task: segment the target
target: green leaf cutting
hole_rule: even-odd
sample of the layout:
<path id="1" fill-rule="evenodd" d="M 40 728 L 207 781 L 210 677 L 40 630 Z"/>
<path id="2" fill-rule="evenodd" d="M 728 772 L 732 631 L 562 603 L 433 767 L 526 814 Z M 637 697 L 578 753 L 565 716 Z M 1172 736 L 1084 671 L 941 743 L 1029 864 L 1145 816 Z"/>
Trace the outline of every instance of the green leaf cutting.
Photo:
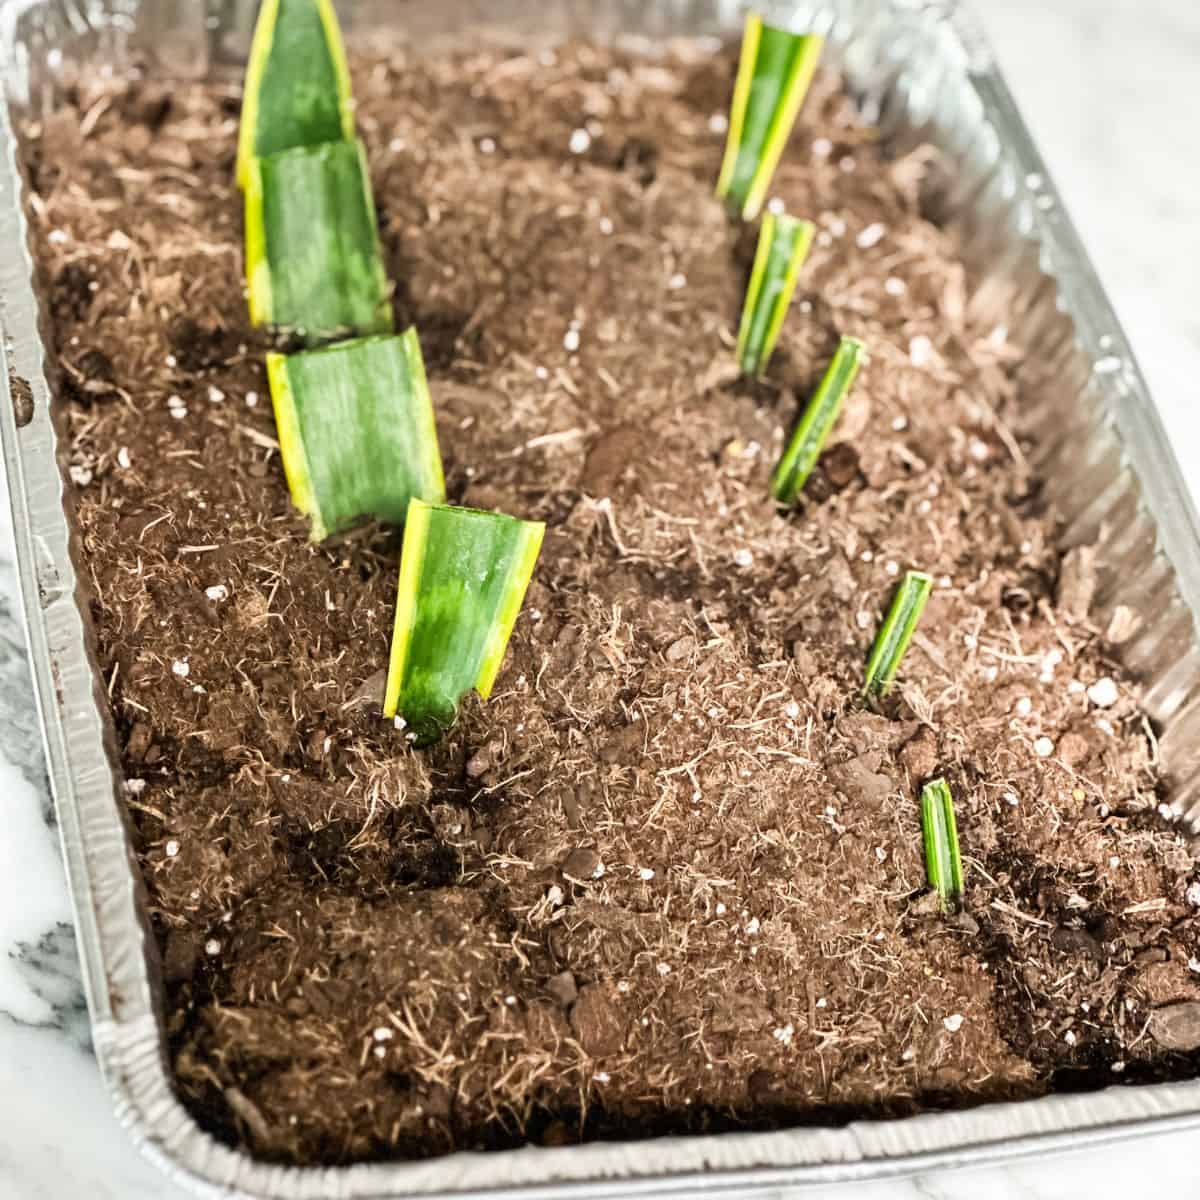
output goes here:
<path id="1" fill-rule="evenodd" d="M 386 717 L 403 716 L 415 745 L 429 745 L 453 724 L 462 698 L 473 689 L 484 699 L 489 698 L 541 546 L 545 525 L 490 512 L 430 504 L 414 499 L 410 505 L 404 534 L 393 640 L 384 707 Z"/>
<path id="2" fill-rule="evenodd" d="M 258 17 L 246 75 L 238 146 L 237 175 L 239 186 L 245 188 L 252 159 L 270 156 L 283 150 L 354 138 L 353 101 L 342 38 L 331 0 L 264 0 Z"/>
<path id="3" fill-rule="evenodd" d="M 800 270 L 812 244 L 815 228 L 811 222 L 768 212 L 763 218 L 755 260 L 743 310 L 736 352 L 742 372 L 748 375 L 762 375 L 775 348 L 796 287 Z"/>
<path id="4" fill-rule="evenodd" d="M 867 664 L 864 694 L 868 696 L 888 694 L 905 653 L 912 639 L 932 588 L 932 579 L 927 573 L 909 571 L 897 591 L 887 617 L 877 637 Z"/>
<path id="5" fill-rule="evenodd" d="M 446 497 L 433 410 L 417 333 L 412 328 L 403 335 L 372 337 L 293 355 L 269 354 L 267 365 L 283 463 L 294 504 L 311 518 L 313 541 L 319 541 L 367 514 L 398 525 L 404 522 L 411 498 L 440 503 Z"/>
<path id="6" fill-rule="evenodd" d="M 923 790 L 921 800 L 922 827 L 928 882 L 938 895 L 943 912 L 954 911 L 961 903 L 964 892 L 964 881 L 952 794 L 944 779 L 937 779 L 927 784 Z"/>
<path id="7" fill-rule="evenodd" d="M 826 372 L 808 404 L 772 477 L 771 488 L 774 498 L 781 504 L 792 505 L 801 492 L 820 456 L 865 356 L 865 346 L 859 339 L 843 337 Z"/>
<path id="8" fill-rule="evenodd" d="M 746 220 L 753 220 L 761 210 L 777 165 L 817 68 L 824 41 L 819 35 L 800 35 L 766 25 L 757 14 L 747 15 L 738 74 L 731 108 L 727 145 L 716 193 Z"/>
<path id="9" fill-rule="evenodd" d="M 246 254 L 251 319 L 254 323 L 294 331 L 313 343 L 339 336 L 392 332 L 393 323 L 364 149 L 359 141 L 343 141 L 289 150 L 250 162 L 245 195 Z"/>

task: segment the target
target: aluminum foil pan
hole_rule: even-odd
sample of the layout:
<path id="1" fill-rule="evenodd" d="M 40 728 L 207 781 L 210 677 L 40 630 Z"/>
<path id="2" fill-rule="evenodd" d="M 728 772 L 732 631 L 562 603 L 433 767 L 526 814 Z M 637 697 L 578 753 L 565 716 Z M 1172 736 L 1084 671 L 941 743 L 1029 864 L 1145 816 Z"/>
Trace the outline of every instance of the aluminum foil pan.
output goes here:
<path id="1" fill-rule="evenodd" d="M 233 71 L 246 52 L 255 4 L 241 0 L 0 0 L 0 68 L 7 100 L 0 117 L 0 416 L 31 661 L 73 899 L 97 1057 L 129 1135 L 166 1171 L 202 1195 L 270 1198 L 459 1196 L 780 1195 L 791 1186 L 981 1162 L 1200 1124 L 1200 1082 L 1132 1087 L 827 1128 L 454 1155 L 433 1161 L 303 1170 L 267 1165 L 217 1143 L 199 1129 L 173 1093 L 160 1012 L 157 957 L 123 815 L 110 718 L 89 645 L 91 633 L 74 560 L 46 376 L 55 368 L 41 335 L 12 129 L 13 114 L 42 110 L 77 72 L 118 68 L 134 55 L 166 74 Z M 1052 399 L 1025 419 L 1037 439 L 1037 464 L 1065 521 L 1064 542 L 1099 542 L 1101 571 L 1100 607 L 1128 606 L 1143 619 L 1139 634 L 1125 646 L 1125 664 L 1145 685 L 1145 705 L 1157 725 L 1174 814 L 1193 831 L 1200 819 L 1200 679 L 1194 620 L 1200 601 L 1200 528 L 1141 372 L 983 38 L 956 3 L 921 0 L 771 0 L 758 6 L 771 22 L 823 32 L 868 114 L 898 149 L 926 140 L 940 148 L 948 167 L 940 214 L 958 228 L 981 285 L 972 299 L 1043 360 L 1060 382 Z M 742 21 L 735 0 L 349 0 L 339 6 L 352 34 L 386 23 L 427 44 L 440 36 L 481 37 L 493 29 L 535 40 L 575 33 L 609 37 L 736 36 Z"/>

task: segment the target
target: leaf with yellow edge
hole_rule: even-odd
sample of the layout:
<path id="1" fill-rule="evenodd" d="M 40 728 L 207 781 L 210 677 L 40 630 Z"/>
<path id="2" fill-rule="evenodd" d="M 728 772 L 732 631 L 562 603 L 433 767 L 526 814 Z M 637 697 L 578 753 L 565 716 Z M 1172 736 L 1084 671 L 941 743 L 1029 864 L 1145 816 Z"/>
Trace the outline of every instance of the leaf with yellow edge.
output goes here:
<path id="1" fill-rule="evenodd" d="M 350 81 L 340 28 L 331 0 L 263 0 L 257 21 L 245 80 L 237 162 L 238 185 L 245 188 L 252 159 L 265 157 L 289 149 L 354 138 L 354 117 Z"/>
<path id="2" fill-rule="evenodd" d="M 415 499 L 410 504 L 404 537 L 392 648 L 385 696 L 384 715 L 404 717 L 415 745 L 429 745 L 453 724 L 462 698 L 473 689 L 486 701 L 494 685 L 541 546 L 545 525 L 490 512 L 425 503 Z"/>

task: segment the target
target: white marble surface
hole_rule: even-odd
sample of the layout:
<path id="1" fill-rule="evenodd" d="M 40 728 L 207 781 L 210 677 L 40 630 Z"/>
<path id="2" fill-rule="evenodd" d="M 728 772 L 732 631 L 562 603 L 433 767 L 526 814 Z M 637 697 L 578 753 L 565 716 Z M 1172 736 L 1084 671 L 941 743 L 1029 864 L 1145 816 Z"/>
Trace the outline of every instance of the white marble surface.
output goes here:
<path id="1" fill-rule="evenodd" d="M 1194 115 L 1200 96 L 1200 7 L 1190 0 L 976 0 L 1024 111 L 1049 161 L 1140 355 L 1175 444 L 1189 448 L 1200 425 L 1196 410 L 1200 372 L 1200 306 L 1195 303 L 1195 273 L 1200 260 L 1200 157 L 1195 156 Z M 14 619 L 11 535 L 6 508 L 0 518 L 0 800 L 4 813 L 0 855 L 0 1195 L 8 1200 L 169 1200 L 180 1195 L 139 1158 L 118 1128 L 90 1053 L 70 917 L 18 629 Z M 1144 1194 L 1148 1181 L 1164 1197 L 1189 1194 L 1200 1176 L 1200 1148 L 1192 1136 L 1178 1135 L 1131 1142 L 1122 1146 L 1022 1164 L 837 1189 L 844 1200 L 899 1200 L 969 1194 L 977 1200 L 1005 1197 L 1112 1197 Z M 1193 494 L 1200 496 L 1200 465 L 1191 466 Z"/>

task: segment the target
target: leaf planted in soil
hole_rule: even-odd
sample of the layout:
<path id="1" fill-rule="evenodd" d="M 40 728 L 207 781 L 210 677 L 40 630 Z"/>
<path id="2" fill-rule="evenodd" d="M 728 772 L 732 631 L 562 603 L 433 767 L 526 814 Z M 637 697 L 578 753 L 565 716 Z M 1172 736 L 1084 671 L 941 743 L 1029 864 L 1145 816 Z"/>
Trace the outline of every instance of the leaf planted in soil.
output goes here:
<path id="1" fill-rule="evenodd" d="M 237 161 L 238 186 L 246 188 L 251 161 L 289 149 L 354 138 L 354 119 L 350 80 L 341 34 L 332 0 L 264 0 L 259 13 L 246 74 Z"/>
<path id="2" fill-rule="evenodd" d="M 911 641 L 932 588 L 932 578 L 926 573 L 909 571 L 899 586 L 887 617 L 876 639 L 867 664 L 864 694 L 868 696 L 888 694 L 905 653 Z"/>
<path id="3" fill-rule="evenodd" d="M 927 784 L 922 791 L 921 809 L 923 836 L 928 882 L 937 893 L 943 912 L 951 912 L 960 905 L 964 891 L 963 874 L 952 794 L 944 779 L 937 779 Z"/>
<path id="4" fill-rule="evenodd" d="M 771 180 L 814 75 L 823 46 L 823 38 L 817 35 L 800 35 L 766 25 L 757 14 L 747 15 L 738 74 L 731 107 L 727 145 L 716 194 L 728 201 L 732 209 L 746 220 L 754 220 L 763 206 Z"/>
<path id="5" fill-rule="evenodd" d="M 358 141 L 342 141 L 288 150 L 249 162 L 245 195 L 246 260 L 251 322 L 296 332 L 312 344 L 339 335 L 364 335 L 392 332 L 393 322 L 364 147 Z"/>
<path id="6" fill-rule="evenodd" d="M 776 345 L 796 287 L 800 270 L 808 254 L 816 230 L 811 222 L 768 212 L 763 218 L 755 260 L 742 314 L 736 353 L 741 370 L 745 375 L 761 375 L 765 370 Z"/>
<path id="7" fill-rule="evenodd" d="M 859 339 L 843 337 L 825 374 L 807 405 L 788 446 L 773 474 L 771 488 L 774 498 L 782 504 L 794 504 L 818 460 L 866 355 L 865 346 Z"/>
<path id="8" fill-rule="evenodd" d="M 367 514 L 400 526 L 405 520 L 411 498 L 437 503 L 446 498 L 433 409 L 417 333 L 412 328 L 400 336 L 377 336 L 292 355 L 269 354 L 267 367 L 283 463 L 294 505 L 312 520 L 312 540 L 319 541 Z"/>
<path id="9" fill-rule="evenodd" d="M 414 498 L 409 507 L 403 542 L 394 632 L 384 705 L 385 717 L 403 716 L 416 745 L 429 745 L 453 724 L 460 701 L 472 689 L 485 701 L 490 695 L 541 547 L 545 525 L 500 514 L 426 503 Z"/>

